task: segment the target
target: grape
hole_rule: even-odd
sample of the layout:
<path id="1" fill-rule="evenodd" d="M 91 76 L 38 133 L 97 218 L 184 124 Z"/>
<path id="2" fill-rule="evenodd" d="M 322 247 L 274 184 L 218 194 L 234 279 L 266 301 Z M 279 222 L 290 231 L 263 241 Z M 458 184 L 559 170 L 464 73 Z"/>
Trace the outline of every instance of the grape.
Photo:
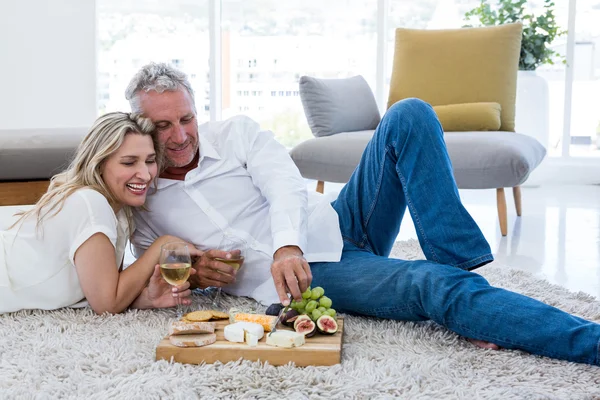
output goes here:
<path id="1" fill-rule="evenodd" d="M 322 296 L 319 300 L 319 305 L 327 309 L 328 307 L 329 309 L 332 305 L 332 303 L 331 299 L 325 296 Z"/>
<path id="2" fill-rule="evenodd" d="M 316 309 L 317 309 L 318 305 L 317 301 L 313 300 L 310 300 L 305 307 L 305 311 L 308 313 L 310 313 Z"/>
<path id="3" fill-rule="evenodd" d="M 319 289 L 317 288 L 313 288 L 311 292 L 311 297 L 309 297 L 313 300 L 317 300 L 321 297 L 321 293 Z"/>
<path id="4" fill-rule="evenodd" d="M 317 287 L 313 289 L 317 289 L 319 292 L 319 297 L 323 296 L 325 292 L 325 290 L 321 287 Z"/>
<path id="5" fill-rule="evenodd" d="M 318 307 L 317 309 L 322 313 L 324 313 L 327 309 L 328 308 L 322 307 Z"/>
<path id="6" fill-rule="evenodd" d="M 336 314 L 336 310 L 332 308 L 327 309 L 324 313 L 324 314 L 331 316 L 333 318 L 335 318 Z"/>
<path id="7" fill-rule="evenodd" d="M 310 299 L 312 294 L 311 288 L 309 287 L 306 291 L 302 293 L 302 298 L 305 299 Z"/>
<path id="8" fill-rule="evenodd" d="M 304 298 L 301 302 L 297 303 L 297 310 L 298 308 L 302 308 L 304 309 L 308 303 L 309 302 L 305 299 Z"/>
<path id="9" fill-rule="evenodd" d="M 323 315 L 318 309 L 316 309 L 312 311 L 311 316 L 312 320 L 315 321 L 320 317 Z"/>

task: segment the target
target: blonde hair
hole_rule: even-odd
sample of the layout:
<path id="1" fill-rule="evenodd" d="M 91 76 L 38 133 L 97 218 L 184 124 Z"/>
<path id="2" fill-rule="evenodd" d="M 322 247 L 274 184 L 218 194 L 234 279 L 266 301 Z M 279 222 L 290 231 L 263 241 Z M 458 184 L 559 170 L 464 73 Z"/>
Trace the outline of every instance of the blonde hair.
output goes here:
<path id="1" fill-rule="evenodd" d="M 97 191 L 106 197 L 110 205 L 114 205 L 117 201 L 104 181 L 101 175 L 102 168 L 107 159 L 117 151 L 123 143 L 127 134 L 134 134 L 147 135 L 151 137 L 155 148 L 158 171 L 161 171 L 162 153 L 155 134 L 155 128 L 150 119 L 142 117 L 138 115 L 120 112 L 111 112 L 98 118 L 80 144 L 70 165 L 66 170 L 52 177 L 48 190 L 40 199 L 31 210 L 15 214 L 21 217 L 10 227 L 12 228 L 28 217 L 35 215 L 37 220 L 36 228 L 39 228 L 45 218 L 53 216 L 60 212 L 66 199 L 75 191 L 82 188 L 90 188 Z M 129 224 L 131 233 L 132 221 L 132 214 L 130 208 L 126 206 L 124 208 Z"/>

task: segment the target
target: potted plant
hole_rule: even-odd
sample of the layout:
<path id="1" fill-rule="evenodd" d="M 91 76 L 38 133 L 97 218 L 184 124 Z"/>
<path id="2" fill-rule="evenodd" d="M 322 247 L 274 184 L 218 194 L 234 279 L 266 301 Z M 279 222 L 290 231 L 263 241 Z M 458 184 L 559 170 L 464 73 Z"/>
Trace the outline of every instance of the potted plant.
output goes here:
<path id="1" fill-rule="evenodd" d="M 480 5 L 465 14 L 465 20 L 470 23 L 474 20 L 478 21 L 480 26 L 502 25 L 508 23 L 523 22 L 523 32 L 519 65 L 519 70 L 528 71 L 534 71 L 542 64 L 554 64 L 555 59 L 560 57 L 557 52 L 548 47 L 557 37 L 567 32 L 560 29 L 555 19 L 554 10 L 555 5 L 553 0 L 544 0 L 543 13 L 537 16 L 526 9 L 527 0 L 496 0 L 496 6 L 492 6 L 489 0 L 481 0 Z M 466 26 L 474 26 L 470 24 Z"/>
<path id="2" fill-rule="evenodd" d="M 523 23 L 523 29 L 517 85 L 516 116 L 515 126 L 518 132 L 527 134 L 535 138 L 547 148 L 549 140 L 549 112 L 548 85 L 545 79 L 534 71 L 543 64 L 553 64 L 561 58 L 564 63 L 564 58 L 554 50 L 549 47 L 558 36 L 565 34 L 556 21 L 554 12 L 555 4 L 553 0 L 544 0 L 542 10 L 537 16 L 527 7 L 527 0 L 481 0 L 480 5 L 465 14 L 466 26 L 487 26 L 518 22 Z"/>

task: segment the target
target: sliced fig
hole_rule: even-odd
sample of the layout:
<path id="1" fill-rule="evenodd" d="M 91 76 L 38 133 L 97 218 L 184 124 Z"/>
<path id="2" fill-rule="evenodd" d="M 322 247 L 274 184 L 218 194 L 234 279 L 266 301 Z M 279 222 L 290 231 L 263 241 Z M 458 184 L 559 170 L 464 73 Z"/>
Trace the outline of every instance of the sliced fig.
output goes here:
<path id="1" fill-rule="evenodd" d="M 296 320 L 300 315 L 295 315 L 297 316 L 293 316 L 289 318 L 288 318 L 285 324 L 287 326 L 293 327 Z"/>
<path id="2" fill-rule="evenodd" d="M 294 322 L 294 324 L 293 326 L 295 331 L 298 323 L 299 323 L 303 320 L 309 320 L 312 322 L 311 318 L 308 315 L 302 314 L 303 315 L 299 315 Z"/>
<path id="3" fill-rule="evenodd" d="M 289 326 L 293 326 L 293 324 L 296 318 L 299 314 L 296 310 L 290 309 L 283 315 L 281 321 L 284 325 Z"/>
<path id="4" fill-rule="evenodd" d="M 294 324 L 294 330 L 299 333 L 301 333 L 305 335 L 305 337 L 309 337 L 313 336 L 316 332 L 316 324 L 309 318 L 297 318 L 298 322 Z"/>
<path id="5" fill-rule="evenodd" d="M 318 318 L 316 322 L 317 328 L 320 333 L 327 334 L 333 334 L 337 332 L 338 328 L 337 323 L 335 319 L 328 315 L 323 315 Z"/>
<path id="6" fill-rule="evenodd" d="M 265 312 L 266 315 L 277 316 L 278 316 L 282 309 L 283 309 L 283 305 L 280 303 L 274 303 L 270 305 Z"/>
<path id="7" fill-rule="evenodd" d="M 310 332 L 306 334 L 305 333 L 305 337 L 309 338 L 314 336 L 317 332 L 316 324 L 313 321 L 314 327 L 314 329 Z M 311 321 L 312 323 L 312 320 Z"/>

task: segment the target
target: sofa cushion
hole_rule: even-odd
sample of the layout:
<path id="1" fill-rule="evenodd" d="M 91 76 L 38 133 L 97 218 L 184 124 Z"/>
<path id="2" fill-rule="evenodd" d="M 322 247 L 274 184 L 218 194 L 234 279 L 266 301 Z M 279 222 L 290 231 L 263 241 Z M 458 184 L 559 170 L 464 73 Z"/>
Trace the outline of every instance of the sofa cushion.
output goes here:
<path id="1" fill-rule="evenodd" d="M 299 169 L 304 178 L 320 180 L 331 182 L 347 182 L 351 174 L 358 164 L 365 148 L 370 139 L 372 138 L 374 130 L 365 130 L 354 132 L 345 132 L 330 136 L 311 139 L 304 141 L 292 149 L 290 153 L 293 160 Z"/>
<path id="2" fill-rule="evenodd" d="M 47 179 L 66 168 L 70 162 L 77 147 L 90 128 L 80 128 L 32 129 L 0 130 L 0 181 L 23 180 L 32 180 Z"/>
<path id="3" fill-rule="evenodd" d="M 412 97 L 420 98 L 433 106 L 442 105 L 479 102 L 498 102 L 502 108 L 500 131 L 514 131 L 516 83 L 521 44 L 522 27 L 520 23 L 488 27 L 438 30 L 396 29 L 395 50 L 388 103 L 388 107 L 400 100 Z"/>
<path id="4" fill-rule="evenodd" d="M 485 189 L 517 186 L 523 183 L 544 158 L 547 150 L 533 138 L 519 133 L 495 131 L 496 132 L 452 132 L 444 135 L 458 187 L 464 189 Z M 295 147 L 291 152 L 291 156 L 304 178 L 343 183 L 348 181 L 374 131 L 366 131 L 341 133 L 330 137 L 310 139 Z"/>
<path id="5" fill-rule="evenodd" d="M 489 102 L 480 102 L 478 103 L 468 103 L 438 106 L 433 107 L 443 128 L 444 132 L 461 131 L 495 131 L 499 130 L 501 123 L 501 107 L 499 103 Z"/>
<path id="6" fill-rule="evenodd" d="M 299 92 L 309 126 L 313 134 L 317 137 L 327 136 L 346 131 L 358 131 L 376 128 L 380 120 L 380 114 L 373 93 L 368 84 L 362 76 L 340 79 L 319 79 L 306 76 L 301 76 L 299 83 Z"/>

